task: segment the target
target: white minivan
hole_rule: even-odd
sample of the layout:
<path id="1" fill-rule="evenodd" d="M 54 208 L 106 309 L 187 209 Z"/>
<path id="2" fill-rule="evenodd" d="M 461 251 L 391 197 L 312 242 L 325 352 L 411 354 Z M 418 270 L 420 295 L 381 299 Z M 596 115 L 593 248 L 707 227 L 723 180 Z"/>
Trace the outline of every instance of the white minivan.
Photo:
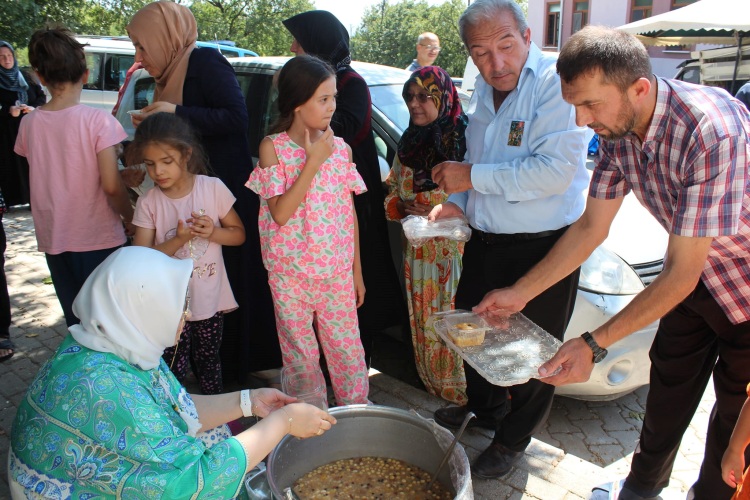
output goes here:
<path id="1" fill-rule="evenodd" d="M 117 101 L 119 89 L 124 82 L 128 70 L 134 63 L 135 48 L 129 38 L 125 36 L 79 36 L 75 38 L 79 43 L 86 44 L 84 48 L 89 77 L 83 88 L 81 99 L 81 103 L 111 111 Z M 215 42 L 199 41 L 195 43 L 199 47 L 210 47 L 217 50 L 227 57 L 258 56 L 255 52 L 236 47 L 225 41 Z"/>

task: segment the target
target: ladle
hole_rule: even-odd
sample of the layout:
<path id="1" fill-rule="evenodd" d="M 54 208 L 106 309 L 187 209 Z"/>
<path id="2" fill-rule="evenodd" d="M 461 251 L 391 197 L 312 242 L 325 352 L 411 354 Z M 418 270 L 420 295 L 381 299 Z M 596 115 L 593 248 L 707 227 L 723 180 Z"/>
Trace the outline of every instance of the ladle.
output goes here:
<path id="1" fill-rule="evenodd" d="M 452 442 L 448 448 L 440 464 L 432 477 L 431 481 L 426 485 L 426 491 L 429 491 L 432 486 L 435 482 L 440 472 L 448 460 L 456 445 L 463 433 L 469 421 L 477 416 L 472 412 L 468 411 Z"/>

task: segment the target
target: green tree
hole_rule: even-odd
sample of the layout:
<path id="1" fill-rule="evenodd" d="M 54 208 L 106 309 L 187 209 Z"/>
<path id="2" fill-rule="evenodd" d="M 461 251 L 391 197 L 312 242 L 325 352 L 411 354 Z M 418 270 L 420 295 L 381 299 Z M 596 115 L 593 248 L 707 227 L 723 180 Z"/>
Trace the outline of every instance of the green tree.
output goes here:
<path id="1" fill-rule="evenodd" d="M 415 44 L 419 34 L 426 31 L 435 32 L 440 39 L 442 50 L 435 62 L 453 76 L 462 76 L 465 67 L 468 54 L 458 34 L 458 19 L 467 6 L 466 0 L 447 0 L 439 5 L 431 6 L 424 0 L 403 0 L 393 3 L 386 0 L 382 1 L 366 10 L 361 23 L 352 37 L 352 51 L 354 59 L 397 67 L 407 67 L 416 55 Z M 527 0 L 516 0 L 525 11 Z"/>
<path id="2" fill-rule="evenodd" d="M 260 55 L 288 55 L 292 37 L 284 27 L 282 21 L 296 14 L 314 9 L 314 5 L 308 0 L 196 0 L 191 7 L 199 26 L 199 38 L 203 40 L 232 40 L 239 46 L 255 51 Z"/>

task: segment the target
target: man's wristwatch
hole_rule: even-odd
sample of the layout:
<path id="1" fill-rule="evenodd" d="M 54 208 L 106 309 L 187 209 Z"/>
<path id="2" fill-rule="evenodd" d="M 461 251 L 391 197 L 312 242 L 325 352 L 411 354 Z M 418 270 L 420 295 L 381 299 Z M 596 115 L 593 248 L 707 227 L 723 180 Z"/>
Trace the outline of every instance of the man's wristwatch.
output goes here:
<path id="1" fill-rule="evenodd" d="M 584 332 L 581 336 L 587 344 L 591 349 L 593 353 L 593 362 L 598 363 L 604 359 L 608 353 L 607 350 L 600 347 L 589 332 Z"/>

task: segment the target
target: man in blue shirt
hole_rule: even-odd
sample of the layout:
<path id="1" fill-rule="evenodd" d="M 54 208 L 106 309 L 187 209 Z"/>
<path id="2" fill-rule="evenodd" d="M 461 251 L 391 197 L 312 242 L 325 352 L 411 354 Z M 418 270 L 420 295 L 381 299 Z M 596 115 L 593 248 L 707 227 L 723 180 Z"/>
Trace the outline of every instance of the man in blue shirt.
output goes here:
<path id="1" fill-rule="evenodd" d="M 417 54 L 417 58 L 413 60 L 411 64 L 405 69 L 412 72 L 426 66 L 430 66 L 433 65 L 441 50 L 439 38 L 436 34 L 429 32 L 425 32 L 419 35 L 416 46 Z"/>
<path id="2" fill-rule="evenodd" d="M 513 0 L 475 0 L 458 20 L 461 36 L 480 74 L 468 110 L 469 124 L 466 131 L 467 151 L 465 162 L 444 162 L 433 168 L 432 177 L 450 196 L 447 202 L 432 209 L 431 219 L 465 214 L 474 231 L 465 248 L 462 273 L 456 295 L 456 308 L 468 309 L 479 303 L 486 293 L 495 288 L 512 284 L 544 256 L 565 231 L 584 212 L 584 194 L 589 178 L 585 168 L 586 148 L 592 133 L 575 125 L 575 110 L 562 99 L 554 58 L 545 55 L 531 42 L 529 29 L 520 7 Z M 467 407 L 447 407 L 434 412 L 436 421 L 448 427 L 458 426 L 469 409 L 479 417 L 471 423 L 496 430 L 493 442 L 477 459 L 472 467 L 473 474 L 482 478 L 496 478 L 507 474 L 523 453 L 533 435 L 545 422 L 552 403 L 554 387 L 534 379 L 524 384 L 505 388 L 490 384 L 469 365 L 465 364 L 468 400 Z M 577 270 L 528 304 L 521 312 L 561 341 L 574 307 L 579 274 Z"/>

